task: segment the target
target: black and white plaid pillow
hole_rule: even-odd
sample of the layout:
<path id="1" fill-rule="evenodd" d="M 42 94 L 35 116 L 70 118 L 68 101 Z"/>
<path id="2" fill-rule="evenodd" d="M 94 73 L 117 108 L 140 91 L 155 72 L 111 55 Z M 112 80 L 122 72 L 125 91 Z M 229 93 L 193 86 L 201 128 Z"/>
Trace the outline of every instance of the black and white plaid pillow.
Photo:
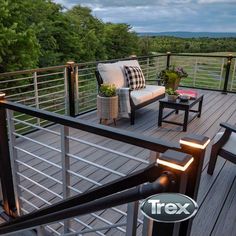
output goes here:
<path id="1" fill-rule="evenodd" d="M 124 66 L 124 69 L 127 81 L 129 88 L 133 90 L 138 89 L 145 88 L 145 79 L 141 69 L 139 67 L 135 66 Z"/>

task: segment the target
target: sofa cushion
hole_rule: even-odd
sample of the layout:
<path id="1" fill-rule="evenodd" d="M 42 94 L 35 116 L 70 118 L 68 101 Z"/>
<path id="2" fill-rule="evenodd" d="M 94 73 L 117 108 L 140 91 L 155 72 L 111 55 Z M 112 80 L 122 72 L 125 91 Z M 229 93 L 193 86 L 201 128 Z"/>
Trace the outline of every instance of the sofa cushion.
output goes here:
<path id="1" fill-rule="evenodd" d="M 126 60 L 124 61 L 120 61 L 113 63 L 99 63 L 97 66 L 97 68 L 102 78 L 104 83 L 114 84 L 117 88 L 126 87 L 127 87 L 127 83 L 124 68 L 124 66 L 136 66 L 140 68 L 140 66 L 137 60 Z"/>
<path id="2" fill-rule="evenodd" d="M 121 69 L 121 66 L 117 63 L 99 63 L 97 66 L 97 68 L 101 76 L 104 83 L 114 84 L 116 87 L 117 88 L 126 87 L 126 80 Z"/>
<path id="3" fill-rule="evenodd" d="M 229 139 L 225 145 L 223 147 L 224 150 L 236 155 L 236 133 L 231 133 L 231 135 Z M 214 144 L 215 143 L 222 137 L 223 133 L 224 132 L 221 132 L 217 133 L 217 134 L 213 140 Z"/>
<path id="4" fill-rule="evenodd" d="M 118 61 L 117 63 L 122 69 L 124 73 L 124 66 L 136 66 L 140 68 L 141 70 L 141 68 L 138 61 L 136 60 L 126 60 L 122 61 Z"/>
<path id="5" fill-rule="evenodd" d="M 133 90 L 136 89 L 140 89 L 145 88 L 145 81 L 144 76 L 141 69 L 139 67 L 135 66 L 124 66 L 127 82 L 129 88 Z"/>
<path id="6" fill-rule="evenodd" d="M 153 96 L 154 97 L 161 96 L 159 95 L 165 94 L 165 88 L 164 86 L 150 85 L 146 85 L 146 88 L 144 88 L 148 91 L 152 92 Z"/>
<path id="7" fill-rule="evenodd" d="M 153 98 L 153 96 L 152 92 L 148 91 L 144 89 L 139 89 L 141 90 L 135 90 L 131 91 L 131 97 L 135 105 L 138 105 L 149 100 Z"/>
<path id="8" fill-rule="evenodd" d="M 165 93 L 165 88 L 164 86 L 146 85 L 146 88 L 138 90 L 135 90 L 131 91 L 131 97 L 135 105 L 138 105 L 149 100 L 161 95 Z"/>

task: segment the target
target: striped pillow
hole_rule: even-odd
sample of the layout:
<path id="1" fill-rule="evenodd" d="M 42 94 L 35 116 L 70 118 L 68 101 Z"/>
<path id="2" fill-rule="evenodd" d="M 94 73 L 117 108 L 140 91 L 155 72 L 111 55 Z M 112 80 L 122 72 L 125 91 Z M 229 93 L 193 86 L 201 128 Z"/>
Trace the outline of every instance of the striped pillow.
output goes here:
<path id="1" fill-rule="evenodd" d="M 143 88 L 147 87 L 145 85 L 145 79 L 141 69 L 139 67 L 135 66 L 124 66 L 124 69 L 128 85 L 130 89 L 135 90 Z"/>

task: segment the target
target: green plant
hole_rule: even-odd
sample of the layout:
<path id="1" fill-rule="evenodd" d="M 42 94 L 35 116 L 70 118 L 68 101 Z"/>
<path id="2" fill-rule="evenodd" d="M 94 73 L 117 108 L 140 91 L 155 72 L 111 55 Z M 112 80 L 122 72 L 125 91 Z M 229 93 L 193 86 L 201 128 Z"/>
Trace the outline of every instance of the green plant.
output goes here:
<path id="1" fill-rule="evenodd" d="M 168 88 L 168 90 L 167 88 L 165 92 L 167 93 L 165 94 L 172 95 L 178 96 L 179 95 L 177 91 L 171 88 Z"/>
<path id="2" fill-rule="evenodd" d="M 158 75 L 158 77 L 164 85 L 168 85 L 176 83 L 176 81 L 181 79 L 187 77 L 188 75 L 181 66 L 176 68 L 174 66 L 170 69 L 166 69 L 161 71 Z"/>
<path id="3" fill-rule="evenodd" d="M 99 91 L 99 95 L 103 97 L 111 97 L 116 96 L 116 86 L 113 84 L 105 84 L 105 83 L 101 85 Z"/>

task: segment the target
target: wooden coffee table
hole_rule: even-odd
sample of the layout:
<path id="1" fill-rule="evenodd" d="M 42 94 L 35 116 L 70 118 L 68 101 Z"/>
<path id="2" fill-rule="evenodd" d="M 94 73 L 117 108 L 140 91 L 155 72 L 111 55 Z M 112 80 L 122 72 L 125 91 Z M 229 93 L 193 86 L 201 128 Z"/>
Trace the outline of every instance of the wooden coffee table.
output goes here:
<path id="1" fill-rule="evenodd" d="M 187 126 L 190 121 L 196 117 L 200 117 L 201 115 L 202 108 L 203 98 L 204 95 L 199 95 L 196 99 L 192 99 L 186 102 L 183 102 L 178 99 L 175 102 L 169 101 L 166 98 L 159 100 L 159 111 L 158 122 L 158 126 L 162 126 L 162 122 L 183 126 L 183 131 L 187 131 Z M 179 110 L 183 110 L 185 112 L 184 116 L 184 120 L 183 123 L 176 122 L 172 121 L 166 120 L 165 119 L 175 112 L 175 114 L 178 114 Z M 163 112 L 164 108 L 174 109 L 170 112 L 163 117 Z M 191 112 L 196 113 L 196 114 L 189 122 L 189 112 Z M 195 110 L 190 109 L 195 105 L 197 104 L 198 102 L 198 108 L 199 109 Z"/>

